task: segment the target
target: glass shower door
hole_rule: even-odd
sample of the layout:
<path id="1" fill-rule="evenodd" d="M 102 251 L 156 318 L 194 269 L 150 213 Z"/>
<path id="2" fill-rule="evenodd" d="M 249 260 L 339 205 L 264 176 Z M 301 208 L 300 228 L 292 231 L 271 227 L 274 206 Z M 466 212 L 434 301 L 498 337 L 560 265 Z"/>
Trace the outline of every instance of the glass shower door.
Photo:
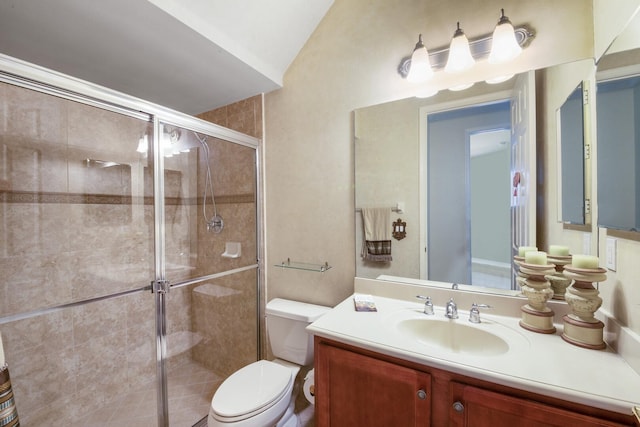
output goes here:
<path id="1" fill-rule="evenodd" d="M 0 327 L 18 413 L 22 426 L 68 425 L 73 426 L 157 425 L 153 303 L 148 282 L 154 277 L 153 250 L 154 222 L 153 201 L 143 198 L 142 172 L 148 165 L 148 159 L 137 150 L 141 135 L 151 132 L 150 116 L 64 95 L 29 88 L 22 80 L 0 82 L 0 272 Z"/>
<path id="2" fill-rule="evenodd" d="M 232 371 L 259 358 L 258 307 L 259 303 L 256 139 L 154 106 L 148 114 L 136 102 L 131 108 L 100 100 L 101 91 L 85 96 L 0 72 L 0 322 L 0 331 L 21 426 L 193 426 L 206 416 L 214 390 Z M 162 123 L 154 113 L 170 117 L 181 125 Z"/>
<path id="3" fill-rule="evenodd" d="M 164 269 L 168 287 L 162 303 L 166 352 L 162 370 L 167 379 L 168 420 L 171 426 L 190 427 L 207 416 L 213 394 L 222 381 L 233 372 L 258 358 L 258 306 L 256 156 L 256 148 L 162 122 L 159 131 L 163 169 L 164 193 L 163 226 L 164 248 Z"/>

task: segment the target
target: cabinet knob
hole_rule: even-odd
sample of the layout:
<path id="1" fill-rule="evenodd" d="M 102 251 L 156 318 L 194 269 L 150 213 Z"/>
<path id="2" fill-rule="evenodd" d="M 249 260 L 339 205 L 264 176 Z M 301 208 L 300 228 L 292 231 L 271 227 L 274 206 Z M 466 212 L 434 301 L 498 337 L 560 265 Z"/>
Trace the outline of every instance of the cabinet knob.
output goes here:
<path id="1" fill-rule="evenodd" d="M 422 400 L 426 399 L 427 395 L 426 391 L 425 391 L 421 389 L 417 391 L 417 397 L 421 400 Z"/>
<path id="2" fill-rule="evenodd" d="M 464 406 L 461 402 L 457 401 L 453 403 L 453 408 L 455 412 L 462 413 L 464 412 Z"/>

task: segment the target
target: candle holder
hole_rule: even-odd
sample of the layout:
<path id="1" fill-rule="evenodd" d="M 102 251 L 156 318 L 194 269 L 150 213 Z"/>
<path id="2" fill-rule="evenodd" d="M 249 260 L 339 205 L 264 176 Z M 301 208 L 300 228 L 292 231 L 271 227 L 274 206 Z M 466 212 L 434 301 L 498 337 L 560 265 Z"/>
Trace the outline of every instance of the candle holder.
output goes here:
<path id="1" fill-rule="evenodd" d="M 523 262 L 524 264 L 525 258 L 522 256 L 516 255 L 515 254 L 513 258 L 514 260 L 514 270 L 516 274 L 516 282 L 517 284 L 521 289 L 524 284 L 524 280 L 528 277 L 526 274 L 522 273 L 520 267 Z"/>
<path id="2" fill-rule="evenodd" d="M 546 306 L 547 301 L 553 296 L 554 292 L 551 288 L 550 282 L 544 276 L 553 273 L 555 269 L 553 264 L 532 264 L 516 259 L 515 262 L 519 267 L 517 282 L 521 287 L 523 294 L 528 298 L 528 304 L 521 307 L 522 317 L 519 323 L 522 328 L 538 333 L 551 334 L 555 333 L 556 329 L 553 324 L 553 320 L 554 312 Z"/>
<path id="3" fill-rule="evenodd" d="M 602 268 L 580 268 L 568 265 L 564 268 L 566 276 L 575 282 L 567 288 L 565 298 L 572 311 L 563 317 L 564 327 L 562 338 L 566 341 L 574 345 L 590 349 L 602 349 L 606 348 L 603 338 L 604 323 L 594 317 L 594 313 L 601 307 L 602 300 L 599 296 L 599 291 L 593 286 L 593 282 L 601 282 L 606 280 L 606 270 Z"/>
<path id="4" fill-rule="evenodd" d="M 549 255 L 547 260 L 555 266 L 555 272 L 544 277 L 549 281 L 554 293 L 552 298 L 558 300 L 564 300 L 567 288 L 571 283 L 573 281 L 564 274 L 564 267 L 572 261 L 572 255 L 564 256 L 559 256 Z"/>

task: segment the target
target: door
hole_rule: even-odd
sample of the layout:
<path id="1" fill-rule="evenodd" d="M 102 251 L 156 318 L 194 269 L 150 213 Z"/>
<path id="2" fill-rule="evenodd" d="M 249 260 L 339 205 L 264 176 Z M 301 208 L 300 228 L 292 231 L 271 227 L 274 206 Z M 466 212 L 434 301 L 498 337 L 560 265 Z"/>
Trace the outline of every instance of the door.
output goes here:
<path id="1" fill-rule="evenodd" d="M 535 94 L 535 76 L 534 71 L 518 74 L 511 104 L 512 135 L 511 139 L 512 147 L 511 161 L 512 165 L 512 190 L 511 213 L 512 255 L 517 255 L 519 246 L 536 246 L 536 177 Z M 512 285 L 515 289 L 515 278 L 513 278 Z"/>
<path id="2" fill-rule="evenodd" d="M 475 252 L 489 254 L 489 250 L 484 251 L 484 245 L 495 245 L 495 239 L 487 239 L 472 229 L 472 219 L 497 217 L 502 209 L 508 219 L 508 186 L 490 189 L 495 193 L 502 191 L 504 195 L 502 208 L 487 197 L 477 198 L 477 192 L 485 190 L 485 185 L 478 186 L 480 178 L 486 178 L 487 168 L 479 163 L 479 156 L 472 156 L 471 140 L 481 134 L 488 134 L 497 129 L 510 129 L 510 102 L 504 99 L 497 101 L 481 102 L 440 111 L 434 111 L 426 115 L 427 166 L 426 217 L 428 279 L 452 283 L 472 284 L 472 251 L 475 244 Z M 508 235 L 509 223 L 491 224 L 493 236 Z M 507 242 L 504 259 L 495 260 L 508 264 L 509 247 Z M 504 181 L 508 181 L 508 164 L 504 164 Z M 481 209 L 478 201 L 488 205 L 488 209 Z M 471 175 L 480 168 L 482 176 Z M 483 152 L 482 157 L 488 159 L 488 154 Z M 496 169 L 494 163 L 488 169 Z M 477 239 L 473 241 L 474 233 Z"/>
<path id="3" fill-rule="evenodd" d="M 361 426 L 375 427 L 402 426 L 429 426 L 431 415 L 431 378 L 429 374 L 363 355 L 355 353 L 316 341 L 316 358 L 317 376 L 315 409 L 318 426 L 344 427 Z"/>
<path id="4" fill-rule="evenodd" d="M 60 92 L 0 75 L 0 222 L 0 271 L 0 332 L 21 425 L 35 426 L 66 425 L 129 425 L 135 420 L 140 425 L 157 425 L 154 330 L 155 308 L 149 285 L 154 276 L 153 238 L 154 234 L 153 198 L 144 200 L 141 173 L 152 163 L 137 151 L 141 134 L 153 134 L 151 115 L 65 94 Z"/>
<path id="5" fill-rule="evenodd" d="M 532 401 L 494 392 L 455 382 L 451 384 L 450 427 L 565 427 L 570 426 L 593 427 L 621 427 L 621 424 L 607 421 Z"/>
<path id="6" fill-rule="evenodd" d="M 0 74 L 0 256 L 0 332 L 21 425 L 51 426 L 53 416 L 59 425 L 130 425 L 191 427 L 206 416 L 215 387 L 232 371 L 258 358 L 258 300 L 257 139 L 178 114 L 161 113 L 173 117 L 170 123 L 140 109 L 99 102 L 101 91 L 86 97 Z"/>
<path id="7" fill-rule="evenodd" d="M 164 122 L 158 122 L 159 148 L 156 160 L 163 173 L 155 176 L 163 189 L 162 204 L 158 213 L 162 227 L 157 240 L 160 250 L 158 256 L 159 268 L 164 274 L 157 283 L 158 329 L 161 356 L 157 369 L 167 389 L 159 391 L 165 418 L 171 426 L 191 427 L 208 415 L 212 397 L 221 382 L 235 371 L 259 358 L 258 321 L 259 298 L 257 252 L 257 187 L 256 150 L 253 139 L 237 135 L 234 140 L 215 136 L 205 129 L 195 129 Z"/>

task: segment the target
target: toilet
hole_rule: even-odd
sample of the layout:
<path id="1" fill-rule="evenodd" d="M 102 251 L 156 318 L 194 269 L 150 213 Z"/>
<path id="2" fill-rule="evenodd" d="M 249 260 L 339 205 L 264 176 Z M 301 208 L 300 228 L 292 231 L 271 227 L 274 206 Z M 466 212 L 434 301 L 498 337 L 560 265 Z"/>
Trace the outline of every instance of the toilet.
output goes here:
<path id="1" fill-rule="evenodd" d="M 272 351 L 276 359 L 272 361 L 262 360 L 250 364 L 235 372 L 222 383 L 212 398 L 208 419 L 208 427 L 296 427 L 299 421 L 294 413 L 295 400 L 292 394 L 296 377 L 301 367 L 309 365 L 313 362 L 313 336 L 307 333 L 305 328 L 329 310 L 329 307 L 276 298 L 266 304 L 267 333 Z"/>

